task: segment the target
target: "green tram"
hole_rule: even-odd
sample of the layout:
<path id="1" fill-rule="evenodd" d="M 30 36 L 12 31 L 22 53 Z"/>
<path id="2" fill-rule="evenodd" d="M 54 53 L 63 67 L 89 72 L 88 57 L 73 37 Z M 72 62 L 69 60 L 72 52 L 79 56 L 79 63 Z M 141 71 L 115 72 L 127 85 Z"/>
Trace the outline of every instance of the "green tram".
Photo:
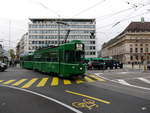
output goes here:
<path id="1" fill-rule="evenodd" d="M 53 75 L 57 75 L 61 77 L 67 78 L 73 76 L 83 75 L 84 77 L 85 69 L 85 65 L 82 60 L 84 59 L 84 45 L 81 41 L 77 40 L 74 40 L 72 41 L 59 46 L 50 47 L 46 48 L 43 48 L 34 52 L 32 55 L 29 55 L 21 57 L 21 66 L 24 68 L 31 69 L 46 73 L 49 73 Z"/>

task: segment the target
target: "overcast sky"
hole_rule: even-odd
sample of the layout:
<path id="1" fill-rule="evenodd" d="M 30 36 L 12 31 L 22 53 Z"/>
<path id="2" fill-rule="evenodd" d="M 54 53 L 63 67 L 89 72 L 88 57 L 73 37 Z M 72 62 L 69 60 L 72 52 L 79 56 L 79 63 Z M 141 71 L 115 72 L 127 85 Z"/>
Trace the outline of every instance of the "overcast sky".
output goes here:
<path id="1" fill-rule="evenodd" d="M 97 45 L 99 49 L 103 43 L 113 38 L 123 31 L 131 21 L 140 21 L 141 17 L 145 17 L 145 21 L 150 21 L 150 0 L 0 0 L 0 41 L 3 40 L 3 42 L 0 42 L 4 45 L 7 50 L 9 46 L 8 40 L 9 42 L 9 38 L 10 36 L 11 44 L 11 48 L 14 48 L 20 39 L 23 34 L 27 32 L 28 24 L 29 21 L 28 18 L 96 18 L 96 25 Z"/>

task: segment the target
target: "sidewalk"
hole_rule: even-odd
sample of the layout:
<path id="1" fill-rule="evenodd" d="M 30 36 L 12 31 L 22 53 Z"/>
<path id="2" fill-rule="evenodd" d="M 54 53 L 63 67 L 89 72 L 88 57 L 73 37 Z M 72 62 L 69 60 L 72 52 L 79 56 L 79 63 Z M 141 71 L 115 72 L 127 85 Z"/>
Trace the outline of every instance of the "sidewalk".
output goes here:
<path id="1" fill-rule="evenodd" d="M 145 65 L 141 64 L 142 65 L 136 64 L 132 67 L 132 64 L 124 64 L 123 67 L 124 70 L 129 71 L 135 71 L 146 72 L 150 72 L 150 70 L 144 70 L 144 66 Z"/>

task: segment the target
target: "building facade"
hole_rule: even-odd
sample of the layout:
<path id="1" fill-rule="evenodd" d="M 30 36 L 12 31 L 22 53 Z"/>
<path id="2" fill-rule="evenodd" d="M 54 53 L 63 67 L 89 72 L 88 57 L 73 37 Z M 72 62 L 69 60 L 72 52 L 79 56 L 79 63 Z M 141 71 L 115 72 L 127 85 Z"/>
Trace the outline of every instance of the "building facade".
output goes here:
<path id="1" fill-rule="evenodd" d="M 150 22 L 131 22 L 127 27 L 122 33 L 113 39 L 112 39 L 106 43 L 103 44 L 101 52 L 101 56 L 104 57 L 110 57 L 114 59 L 116 59 L 124 63 L 133 63 L 131 62 L 138 63 L 143 63 L 145 61 L 150 61 Z"/>
<path id="2" fill-rule="evenodd" d="M 64 42 L 65 38 L 67 38 L 67 41 L 76 40 L 81 40 L 85 45 L 85 57 L 95 57 L 97 56 L 96 49 L 96 43 L 95 30 L 95 26 L 96 24 L 95 19 L 30 19 L 30 23 L 28 25 L 28 35 L 26 47 L 27 47 L 26 51 L 30 53 L 35 51 L 36 49 L 41 48 L 45 46 L 49 46 L 54 45 L 63 44 Z M 68 37 L 67 35 L 68 33 Z"/>

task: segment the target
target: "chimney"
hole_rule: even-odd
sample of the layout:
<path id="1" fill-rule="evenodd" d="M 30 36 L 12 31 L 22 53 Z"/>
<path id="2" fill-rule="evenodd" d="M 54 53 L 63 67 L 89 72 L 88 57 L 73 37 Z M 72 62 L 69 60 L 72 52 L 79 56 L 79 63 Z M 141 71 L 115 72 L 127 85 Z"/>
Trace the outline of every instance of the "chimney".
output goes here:
<path id="1" fill-rule="evenodd" d="M 142 23 L 146 22 L 144 21 L 144 17 L 141 17 L 141 23 Z"/>

